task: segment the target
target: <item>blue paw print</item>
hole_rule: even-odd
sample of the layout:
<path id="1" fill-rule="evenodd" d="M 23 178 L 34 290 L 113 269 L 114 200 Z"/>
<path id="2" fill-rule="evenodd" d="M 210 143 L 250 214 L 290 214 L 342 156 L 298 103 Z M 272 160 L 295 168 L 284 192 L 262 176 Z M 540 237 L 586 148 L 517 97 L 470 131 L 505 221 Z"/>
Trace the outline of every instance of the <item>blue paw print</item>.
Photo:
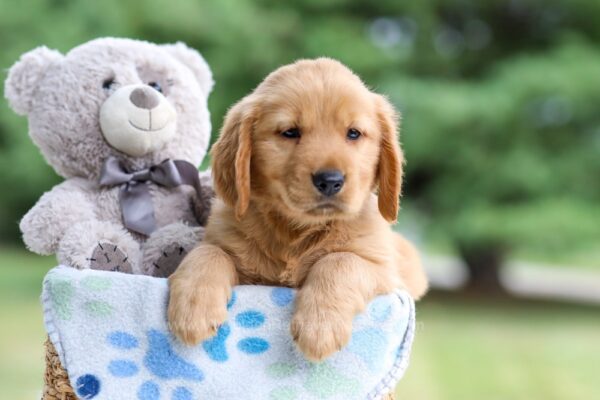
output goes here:
<path id="1" fill-rule="evenodd" d="M 176 354 L 172 346 L 169 334 L 153 329 L 146 332 L 148 347 L 143 358 L 141 365 L 127 357 L 121 357 L 111 360 L 107 366 L 107 371 L 111 377 L 123 379 L 133 377 L 139 374 L 142 368 L 146 369 L 153 378 L 142 383 L 137 390 L 137 400 L 161 400 L 161 380 L 168 380 L 179 379 L 191 382 L 200 382 L 204 380 L 204 374 L 198 367 Z M 202 343 L 202 347 L 212 361 L 221 363 L 230 360 L 227 345 L 228 339 L 231 335 L 232 327 L 229 323 L 224 323 L 218 330 L 216 336 Z M 262 327 L 267 319 L 264 313 L 258 310 L 248 309 L 236 314 L 232 324 L 246 331 Z M 108 344 L 122 353 L 140 348 L 140 340 L 132 334 L 121 331 L 114 331 L 107 335 L 106 339 Z M 90 374 L 79 376 L 76 382 L 76 391 L 81 399 L 92 399 L 101 391 L 101 383 L 99 378 Z M 240 352 L 249 355 L 259 355 L 269 350 L 270 346 L 269 342 L 263 338 L 249 335 L 239 340 L 236 346 Z M 286 288 L 274 288 L 271 293 L 271 299 L 274 304 L 283 308 L 292 303 L 295 295 L 293 290 Z M 189 387 L 180 386 L 171 391 L 171 400 L 191 400 L 195 397 Z M 234 290 L 226 308 L 230 311 L 237 301 L 237 294 Z"/>
<path id="2" fill-rule="evenodd" d="M 384 359 L 387 346 L 387 338 L 383 330 L 378 327 L 371 327 L 353 333 L 351 340 L 348 346 L 348 350 L 361 358 L 367 365 L 370 370 L 377 371 L 382 365 Z M 389 320 L 392 313 L 392 304 L 389 298 L 381 296 L 374 299 L 368 307 L 366 313 L 367 317 L 379 324 L 384 323 Z"/>
<path id="3" fill-rule="evenodd" d="M 151 330 L 147 333 L 149 345 L 149 349 L 144 358 L 144 364 L 149 371 L 154 375 L 163 379 L 172 379 L 179 378 L 192 381 L 202 381 L 204 377 L 201 371 L 194 365 L 177 356 L 173 350 L 168 335 L 156 330 Z"/>
<path id="4" fill-rule="evenodd" d="M 377 371 L 383 364 L 387 343 L 387 339 L 384 332 L 379 328 L 367 328 L 354 333 L 348 346 L 349 351 L 359 356 L 368 366 L 371 371 Z"/>
<path id="5" fill-rule="evenodd" d="M 78 395 L 82 399 L 91 399 L 97 395 L 100 391 L 100 383 L 99 379 L 95 376 L 90 374 L 86 374 L 79 377 L 76 381 L 76 385 L 75 389 Z"/>
<path id="6" fill-rule="evenodd" d="M 227 361 L 229 357 L 227 352 L 226 345 L 226 341 L 230 334 L 231 330 L 229 324 L 225 323 L 220 326 L 215 337 L 212 338 L 203 342 L 202 345 L 203 348 L 212 360 L 218 362 L 223 362 Z"/>
<path id="7" fill-rule="evenodd" d="M 245 329 L 253 329 L 258 328 L 264 324 L 266 319 L 265 315 L 261 312 L 257 310 L 247 310 L 238 314 L 237 313 L 235 320 L 237 325 Z M 259 337 L 247 337 L 240 340 L 237 345 L 238 349 L 243 352 L 249 354 L 261 354 L 269 349 L 269 343 L 265 340 Z"/>
<path id="8" fill-rule="evenodd" d="M 160 400 L 160 390 L 159 385 L 151 381 L 147 381 L 142 384 L 138 390 L 137 394 L 138 400 Z M 171 400 L 193 400 L 193 396 L 191 391 L 184 387 L 178 387 L 173 390 Z"/>
<path id="9" fill-rule="evenodd" d="M 276 305 L 280 307 L 284 307 L 290 304 L 294 300 L 295 294 L 293 290 L 289 288 L 285 287 L 274 287 L 271 292 L 271 299 Z"/>
<path id="10" fill-rule="evenodd" d="M 203 342 L 202 346 L 211 360 L 218 362 L 225 362 L 229 359 L 229 355 L 226 344 L 231 332 L 231 327 L 228 323 L 224 323 L 218 330 L 216 336 Z M 256 310 L 247 310 L 236 314 L 235 319 L 236 325 L 244 329 L 253 329 L 258 328 L 264 324 L 266 320 L 264 313 Z M 265 339 L 258 337 L 246 337 L 237 342 L 237 349 L 244 353 L 254 355 L 266 352 L 270 347 L 269 343 Z M 237 295 L 234 290 L 227 306 L 229 311 L 237 301 Z"/>
<path id="11" fill-rule="evenodd" d="M 180 379 L 192 382 L 201 382 L 204 378 L 202 371 L 193 364 L 178 356 L 173 349 L 168 334 L 152 329 L 147 332 L 148 348 L 143 359 L 143 365 L 155 379 L 143 382 L 137 390 L 137 400 L 159 400 L 161 397 L 160 380 Z M 110 375 L 116 378 L 126 378 L 136 376 L 140 371 L 140 366 L 134 361 L 124 358 L 111 360 L 107 367 Z M 107 342 L 113 348 L 123 351 L 135 349 L 140 346 L 139 340 L 134 336 L 126 332 L 114 331 L 107 336 Z M 76 389 L 82 398 L 91 399 L 99 392 L 100 384 L 96 378 L 90 375 L 84 375 L 77 381 L 81 380 L 81 388 Z M 173 390 L 171 400 L 193 400 L 191 389 L 181 386 Z"/>

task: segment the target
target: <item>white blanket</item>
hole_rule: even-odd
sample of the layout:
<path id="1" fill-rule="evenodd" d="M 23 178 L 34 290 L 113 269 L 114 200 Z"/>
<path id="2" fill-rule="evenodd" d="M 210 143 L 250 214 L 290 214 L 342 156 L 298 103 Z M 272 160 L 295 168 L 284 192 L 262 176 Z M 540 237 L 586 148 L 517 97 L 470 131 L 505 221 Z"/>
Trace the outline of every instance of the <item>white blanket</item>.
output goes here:
<path id="1" fill-rule="evenodd" d="M 392 390 L 406 369 L 415 328 L 413 300 L 402 292 L 376 298 L 363 313 L 355 318 L 353 335 L 349 345 L 322 363 L 308 363 L 294 345 L 289 330 L 295 291 L 285 288 L 258 286 L 237 286 L 229 306 L 229 321 L 219 329 L 217 336 L 194 347 L 186 347 L 169 334 L 166 317 L 168 288 L 166 279 L 110 272 L 57 267 L 49 272 L 44 281 L 43 300 L 46 328 L 80 399 L 135 400 L 249 399 L 254 400 L 377 399 Z"/>

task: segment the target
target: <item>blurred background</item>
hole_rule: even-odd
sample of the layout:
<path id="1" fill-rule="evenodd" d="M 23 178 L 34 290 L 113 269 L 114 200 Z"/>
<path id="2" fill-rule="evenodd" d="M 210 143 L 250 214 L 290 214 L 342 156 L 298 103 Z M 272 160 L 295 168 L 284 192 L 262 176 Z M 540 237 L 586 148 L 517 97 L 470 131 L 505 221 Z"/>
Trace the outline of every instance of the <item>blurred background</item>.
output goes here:
<path id="1" fill-rule="evenodd" d="M 439 400 L 450 399 L 600 399 L 600 385 L 597 374 L 600 363 L 600 2 L 596 0 L 438 0 L 424 1 L 276 0 L 130 1 L 0 0 L 0 81 L 4 81 L 7 69 L 25 52 L 41 44 L 65 52 L 84 41 L 103 36 L 123 36 L 158 42 L 183 41 L 202 52 L 213 69 L 216 85 L 209 102 L 215 135 L 227 108 L 257 85 L 269 71 L 299 58 L 322 56 L 336 57 L 361 75 L 372 88 L 389 96 L 404 116 L 401 136 L 407 159 L 405 188 L 398 228 L 419 244 L 434 288 L 418 308 L 418 329 L 411 367 L 397 389 L 399 399 Z M 28 138 L 26 120 L 15 115 L 4 100 L 0 105 L 0 383 L 5 399 L 31 399 L 39 393 L 44 362 L 42 316 L 38 299 L 42 278 L 56 260 L 28 254 L 19 238 L 18 221 L 43 193 L 60 181 Z"/>

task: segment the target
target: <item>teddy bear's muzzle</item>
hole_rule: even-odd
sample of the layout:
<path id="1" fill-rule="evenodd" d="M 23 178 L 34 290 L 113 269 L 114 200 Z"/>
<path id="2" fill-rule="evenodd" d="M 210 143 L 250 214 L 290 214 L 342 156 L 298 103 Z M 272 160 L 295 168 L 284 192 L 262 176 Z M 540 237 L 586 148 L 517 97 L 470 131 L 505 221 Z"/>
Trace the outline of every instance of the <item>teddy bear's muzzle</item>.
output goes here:
<path id="1" fill-rule="evenodd" d="M 137 107 L 143 109 L 151 110 L 157 107 L 160 103 L 160 99 L 157 91 L 151 88 L 147 87 L 139 87 L 134 89 L 131 93 L 129 97 L 131 102 Z"/>
<path id="2" fill-rule="evenodd" d="M 137 157 L 163 148 L 166 143 L 173 137 L 176 131 L 176 111 L 167 99 L 161 93 L 146 85 L 128 85 L 120 88 L 107 98 L 100 110 L 100 126 L 105 139 L 114 148 L 126 154 Z"/>

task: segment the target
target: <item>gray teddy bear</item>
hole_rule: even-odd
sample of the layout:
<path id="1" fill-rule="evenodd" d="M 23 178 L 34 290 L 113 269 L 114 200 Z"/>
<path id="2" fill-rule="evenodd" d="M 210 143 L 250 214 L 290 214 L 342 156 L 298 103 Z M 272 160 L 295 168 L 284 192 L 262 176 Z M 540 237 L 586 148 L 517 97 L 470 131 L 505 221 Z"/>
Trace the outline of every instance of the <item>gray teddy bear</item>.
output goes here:
<path id="1" fill-rule="evenodd" d="M 200 54 L 182 44 L 162 45 L 128 39 L 102 38 L 80 45 L 65 55 L 42 46 L 25 54 L 10 70 L 5 85 L 5 95 L 14 111 L 28 117 L 30 136 L 48 162 L 65 181 L 44 194 L 19 224 L 28 249 L 43 255 L 56 254 L 60 263 L 82 269 L 91 268 L 167 277 L 175 269 L 186 252 L 203 238 L 203 224 L 209 211 L 212 194 L 209 174 L 199 174 L 197 168 L 206 154 L 211 130 L 207 101 L 213 82 L 210 68 Z"/>

